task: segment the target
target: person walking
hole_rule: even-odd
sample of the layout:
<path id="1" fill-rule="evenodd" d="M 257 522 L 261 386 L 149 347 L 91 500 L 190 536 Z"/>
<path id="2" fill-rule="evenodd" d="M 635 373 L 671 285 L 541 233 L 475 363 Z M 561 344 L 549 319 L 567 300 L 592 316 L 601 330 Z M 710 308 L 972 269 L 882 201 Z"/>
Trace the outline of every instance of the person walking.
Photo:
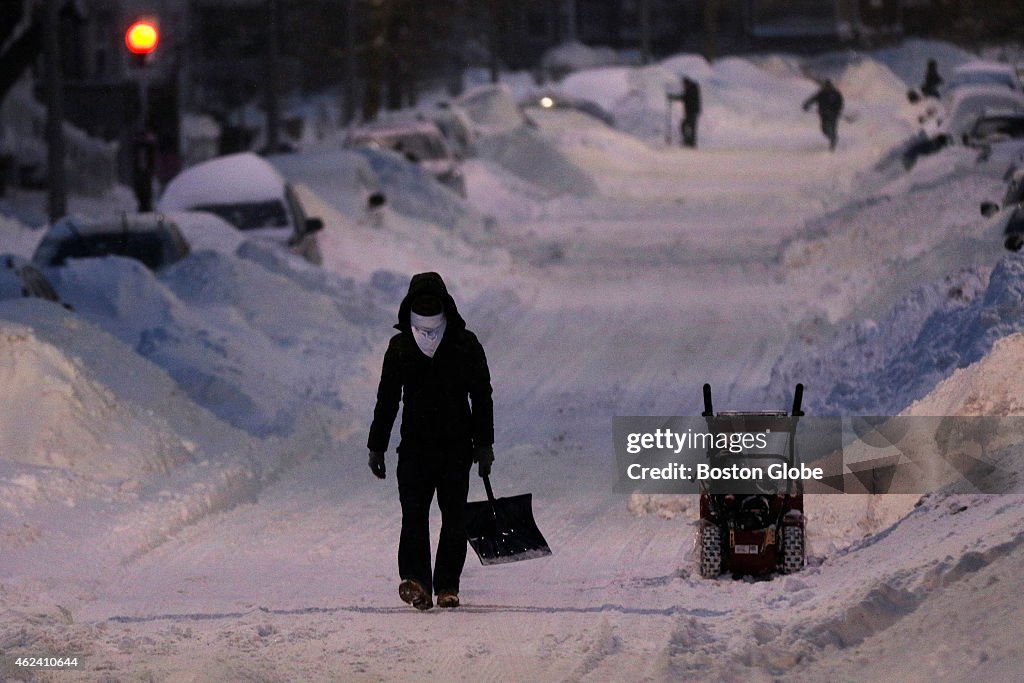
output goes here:
<path id="1" fill-rule="evenodd" d="M 809 111 L 812 105 L 816 105 L 821 124 L 821 130 L 829 141 L 830 150 L 835 151 L 837 144 L 837 126 L 844 104 L 843 96 L 829 79 L 825 79 L 819 90 L 805 101 L 802 106 L 804 111 Z"/>
<path id="2" fill-rule="evenodd" d="M 938 72 L 936 59 L 929 59 L 927 63 L 926 72 L 924 79 L 920 88 L 922 95 L 926 97 L 939 98 L 940 94 L 938 89 L 944 81 Z"/>
<path id="3" fill-rule="evenodd" d="M 701 94 L 699 84 L 688 77 L 684 77 L 682 97 L 684 116 L 681 123 L 682 145 L 691 148 L 695 148 L 697 144 L 697 128 L 698 118 L 701 113 Z"/>
<path id="4" fill-rule="evenodd" d="M 477 462 L 480 477 L 489 475 L 493 461 L 493 403 L 489 370 L 482 345 L 466 325 L 438 272 L 414 274 L 398 312 L 397 334 L 392 337 L 385 354 L 368 441 L 370 470 L 380 479 L 386 478 L 385 455 L 400 402 L 403 406 L 398 453 L 397 476 L 402 517 L 398 554 L 400 599 L 421 611 L 433 607 L 432 594 L 436 594 L 439 608 L 459 607 L 460 579 L 468 550 L 464 516 L 472 462 Z M 429 513 L 435 491 L 441 514 L 441 529 L 434 566 L 431 572 Z"/>

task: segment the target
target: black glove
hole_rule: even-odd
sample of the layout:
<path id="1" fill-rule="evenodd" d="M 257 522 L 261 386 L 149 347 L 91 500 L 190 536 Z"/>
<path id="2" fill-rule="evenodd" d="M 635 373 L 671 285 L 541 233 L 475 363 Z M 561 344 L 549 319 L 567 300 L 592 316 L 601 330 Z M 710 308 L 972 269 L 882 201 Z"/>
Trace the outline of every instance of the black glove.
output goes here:
<path id="1" fill-rule="evenodd" d="M 484 477 L 489 476 L 494 458 L 493 448 L 490 446 L 479 446 L 474 449 L 473 456 L 473 461 L 479 463 L 478 472 L 480 477 Z"/>
<path id="2" fill-rule="evenodd" d="M 369 452 L 369 458 L 368 463 L 371 470 L 378 479 L 385 479 L 386 475 L 386 470 L 384 452 L 372 451 Z"/>

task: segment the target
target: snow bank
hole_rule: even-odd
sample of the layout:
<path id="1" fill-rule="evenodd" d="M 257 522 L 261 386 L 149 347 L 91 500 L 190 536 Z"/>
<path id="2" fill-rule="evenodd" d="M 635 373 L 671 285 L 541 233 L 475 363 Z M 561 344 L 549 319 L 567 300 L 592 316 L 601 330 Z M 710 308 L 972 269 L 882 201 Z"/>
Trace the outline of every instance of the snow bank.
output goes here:
<path id="1" fill-rule="evenodd" d="M 55 286 L 83 316 L 104 328 L 166 371 L 192 399 L 228 423 L 254 434 L 289 433 L 310 402 L 329 412 L 341 410 L 340 383 L 355 368 L 355 358 L 367 349 L 365 335 L 344 317 L 349 309 L 325 292 L 306 289 L 295 280 L 264 268 L 256 262 L 205 250 L 194 254 L 156 276 L 134 261 L 118 258 L 80 260 L 50 271 Z"/>
<path id="2" fill-rule="evenodd" d="M 1014 333 L 995 341 L 990 351 L 973 364 L 958 369 L 940 383 L 926 396 L 914 402 L 903 412 L 907 415 L 933 416 L 938 415 L 1002 416 L 1024 415 L 1024 400 L 1019 389 L 1024 383 L 1024 334 Z"/>
<path id="3" fill-rule="evenodd" d="M 455 100 L 456 104 L 464 110 L 473 124 L 478 135 L 490 135 L 508 132 L 526 123 L 526 117 L 517 105 L 511 88 L 505 84 L 488 84 L 472 88 Z"/>
<path id="4" fill-rule="evenodd" d="M 0 453 L 6 459 L 27 464 L 70 469 L 100 478 L 131 479 L 167 471 L 193 458 L 190 448 L 162 420 L 121 399 L 78 362 L 60 349 L 40 339 L 30 327 L 4 321 L 0 325 L 0 382 L 4 387 L 4 401 L 0 416 Z M 0 316 L 6 308 L 0 305 Z"/>
<path id="5" fill-rule="evenodd" d="M 591 47 L 578 42 L 565 43 L 548 50 L 542 57 L 542 67 L 556 78 L 560 75 L 582 70 L 618 64 L 622 64 L 624 60 L 615 50 L 605 47 Z"/>
<path id="6" fill-rule="evenodd" d="M 384 188 L 366 156 L 355 151 L 343 150 L 320 151 L 299 154 L 277 155 L 267 158 L 291 183 L 301 183 L 328 201 L 352 221 L 361 219 L 366 213 L 368 196 L 373 193 L 390 190 L 396 192 L 402 191 L 401 187 Z M 387 197 L 392 201 L 399 198 Z"/>
<path id="7" fill-rule="evenodd" d="M 884 64 L 909 87 L 917 88 L 923 80 L 928 60 L 935 59 L 940 73 L 947 81 L 956 66 L 975 58 L 972 54 L 950 43 L 917 39 L 907 39 L 897 46 L 875 50 L 869 53 L 872 58 Z"/>
<path id="8" fill-rule="evenodd" d="M 996 267 L 987 282 L 980 273 L 968 271 L 916 289 L 897 304 L 880 321 L 864 320 L 847 326 L 822 350 L 811 352 L 790 352 L 772 370 L 771 387 L 787 387 L 798 381 L 818 390 L 807 393 L 808 414 L 895 414 L 930 391 L 938 381 L 987 354 L 997 339 L 1024 330 L 1024 260 L 1007 256 Z"/>
<path id="9" fill-rule="evenodd" d="M 361 148 L 356 152 L 365 158 L 379 181 L 389 207 L 399 213 L 452 230 L 472 231 L 472 226 L 482 219 L 471 206 L 455 192 L 440 183 L 419 165 L 411 162 L 395 151 Z M 344 211 L 345 200 L 340 201 L 339 193 L 335 184 L 334 191 L 328 189 L 323 198 Z"/>
<path id="10" fill-rule="evenodd" d="M 3 253 L 12 253 L 30 259 L 37 245 L 43 234 L 44 230 L 31 230 L 22 223 L 16 219 L 0 214 L 0 244 L 4 244 Z"/>
<path id="11" fill-rule="evenodd" d="M 597 187 L 588 174 L 572 163 L 553 145 L 529 128 L 521 127 L 509 132 L 481 138 L 477 145 L 479 158 L 498 164 L 520 178 L 543 188 L 554 194 L 564 194 L 586 196 L 596 193 Z"/>
<path id="12" fill-rule="evenodd" d="M 836 85 L 846 98 L 868 103 L 901 107 L 906 100 L 907 85 L 886 66 L 880 62 L 870 59 L 863 59 L 844 70 Z"/>

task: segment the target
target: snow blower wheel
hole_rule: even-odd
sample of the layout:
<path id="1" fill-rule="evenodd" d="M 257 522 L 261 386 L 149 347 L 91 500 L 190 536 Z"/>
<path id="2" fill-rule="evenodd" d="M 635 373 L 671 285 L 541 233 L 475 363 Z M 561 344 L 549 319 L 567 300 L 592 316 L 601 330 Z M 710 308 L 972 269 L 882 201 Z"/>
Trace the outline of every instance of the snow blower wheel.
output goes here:
<path id="1" fill-rule="evenodd" d="M 700 534 L 700 573 L 703 578 L 715 578 L 721 573 L 721 557 L 722 543 L 720 530 L 712 525 L 703 525 Z"/>
<path id="2" fill-rule="evenodd" d="M 804 566 L 805 561 L 804 546 L 804 529 L 799 526 L 787 526 L 783 528 L 783 558 L 782 573 L 789 574 L 800 571 Z"/>

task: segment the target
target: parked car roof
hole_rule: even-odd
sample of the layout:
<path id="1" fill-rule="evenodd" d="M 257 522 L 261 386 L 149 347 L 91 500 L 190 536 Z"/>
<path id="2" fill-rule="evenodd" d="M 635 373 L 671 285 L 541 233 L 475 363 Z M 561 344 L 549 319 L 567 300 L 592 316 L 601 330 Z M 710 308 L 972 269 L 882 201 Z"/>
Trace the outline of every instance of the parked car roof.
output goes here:
<path id="1" fill-rule="evenodd" d="M 1019 91 L 1024 90 L 1014 66 L 1006 63 L 983 60 L 971 60 L 956 67 L 946 86 L 947 90 L 950 90 L 969 85 L 996 85 Z"/>
<path id="2" fill-rule="evenodd" d="M 285 178 L 266 160 L 251 152 L 244 152 L 212 159 L 183 170 L 167 186 L 158 203 L 158 209 L 162 211 L 186 210 L 214 204 L 257 202 L 282 197 L 285 184 Z"/>
<path id="3" fill-rule="evenodd" d="M 366 146 L 391 149 L 414 157 L 419 161 L 450 158 L 453 154 L 438 126 L 430 121 L 409 120 L 367 125 L 352 130 L 347 137 L 345 145 L 351 148 Z"/>
<path id="4" fill-rule="evenodd" d="M 50 226 L 37 247 L 31 260 L 38 267 L 61 266 L 68 258 L 86 258 L 116 255 L 134 258 L 153 270 L 157 270 L 183 258 L 190 253 L 189 246 L 175 223 L 161 213 L 142 213 L 138 214 L 124 214 L 120 217 L 102 220 L 86 220 L 73 216 L 67 216 Z"/>

